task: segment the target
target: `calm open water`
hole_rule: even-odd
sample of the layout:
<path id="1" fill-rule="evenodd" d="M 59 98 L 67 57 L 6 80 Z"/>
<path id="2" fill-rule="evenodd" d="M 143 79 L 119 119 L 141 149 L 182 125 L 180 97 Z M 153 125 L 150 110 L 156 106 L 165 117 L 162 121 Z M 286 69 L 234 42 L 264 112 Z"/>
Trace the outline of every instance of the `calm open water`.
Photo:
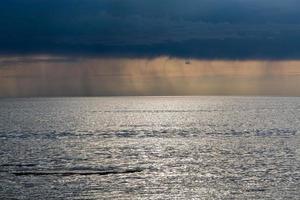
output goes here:
<path id="1" fill-rule="evenodd" d="M 105 98 L 39 98 L 17 99 L 0 99 L 0 199 L 170 199 L 300 199 L 300 98 L 254 97 L 110 97 Z"/>

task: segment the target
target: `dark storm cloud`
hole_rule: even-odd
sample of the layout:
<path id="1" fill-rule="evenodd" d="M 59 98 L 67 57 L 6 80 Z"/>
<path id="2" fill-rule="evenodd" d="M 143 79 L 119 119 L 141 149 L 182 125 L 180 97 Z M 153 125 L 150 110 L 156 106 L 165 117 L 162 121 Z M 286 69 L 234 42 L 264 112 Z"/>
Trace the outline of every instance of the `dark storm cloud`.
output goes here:
<path id="1" fill-rule="evenodd" d="M 298 10 L 300 2 L 296 0 L 222 0 L 139 0 L 3 0 L 0 4 L 0 53 L 5 54 L 42 53 L 51 54 L 72 55 L 77 54 L 91 56 L 95 55 L 112 56 L 151 56 L 164 55 L 182 57 L 236 59 L 293 59 L 300 58 L 300 14 Z"/>

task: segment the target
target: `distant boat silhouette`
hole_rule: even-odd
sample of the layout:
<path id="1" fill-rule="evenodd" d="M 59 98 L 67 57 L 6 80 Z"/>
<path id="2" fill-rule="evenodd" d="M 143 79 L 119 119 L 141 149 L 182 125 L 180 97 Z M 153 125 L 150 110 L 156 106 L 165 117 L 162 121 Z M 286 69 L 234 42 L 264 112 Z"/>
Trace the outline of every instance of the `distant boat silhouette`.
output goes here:
<path id="1" fill-rule="evenodd" d="M 190 60 L 186 60 L 185 63 L 187 65 L 189 65 L 191 63 Z"/>

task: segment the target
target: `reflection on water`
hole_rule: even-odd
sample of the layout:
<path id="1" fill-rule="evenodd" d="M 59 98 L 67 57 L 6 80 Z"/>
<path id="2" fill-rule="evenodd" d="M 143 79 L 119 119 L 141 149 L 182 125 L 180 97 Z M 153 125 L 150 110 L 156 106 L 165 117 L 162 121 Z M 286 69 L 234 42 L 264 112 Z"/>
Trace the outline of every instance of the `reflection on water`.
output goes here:
<path id="1" fill-rule="evenodd" d="M 300 98 L 210 97 L 123 97 L 121 98 L 56 98 L 4 99 L 0 100 L 0 199 L 151 199 L 198 199 L 300 199 Z"/>

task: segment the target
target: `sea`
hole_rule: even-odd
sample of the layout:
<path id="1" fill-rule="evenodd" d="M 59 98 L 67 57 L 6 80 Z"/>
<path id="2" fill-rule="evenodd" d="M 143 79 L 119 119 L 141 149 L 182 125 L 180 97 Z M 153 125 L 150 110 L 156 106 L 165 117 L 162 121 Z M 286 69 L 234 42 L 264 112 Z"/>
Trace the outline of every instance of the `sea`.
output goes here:
<path id="1" fill-rule="evenodd" d="M 205 96 L 183 97 L 91 97 L 41 98 L 0 98 L 0 200 L 14 199 L 29 200 L 59 199 L 63 200 L 84 199 L 224 199 L 300 199 L 300 97 L 241 97 Z"/>

